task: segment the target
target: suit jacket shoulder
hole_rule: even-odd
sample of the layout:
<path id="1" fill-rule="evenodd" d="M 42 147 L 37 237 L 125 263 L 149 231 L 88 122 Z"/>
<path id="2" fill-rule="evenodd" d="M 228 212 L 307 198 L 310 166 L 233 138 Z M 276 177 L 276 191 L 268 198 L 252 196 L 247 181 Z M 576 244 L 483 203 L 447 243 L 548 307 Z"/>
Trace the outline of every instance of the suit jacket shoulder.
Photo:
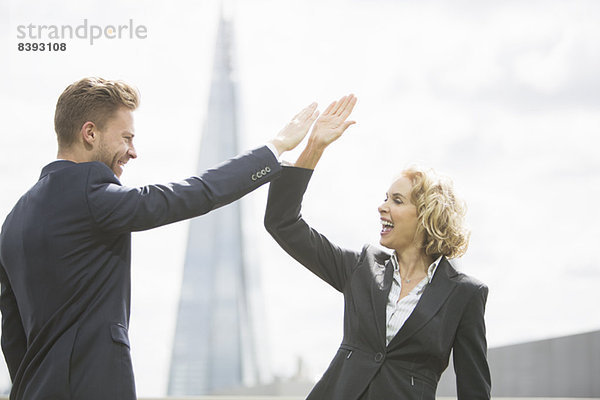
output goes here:
<path id="1" fill-rule="evenodd" d="M 488 290 L 487 285 L 478 279 L 472 276 L 466 274 L 455 269 L 456 273 L 455 281 L 460 285 L 471 290 Z"/>
<path id="2" fill-rule="evenodd" d="M 375 263 L 380 264 L 385 264 L 391 258 L 391 254 L 376 246 L 370 244 L 366 244 L 362 246 L 361 254 L 359 260 L 359 264 L 364 263 L 371 264 Z"/>

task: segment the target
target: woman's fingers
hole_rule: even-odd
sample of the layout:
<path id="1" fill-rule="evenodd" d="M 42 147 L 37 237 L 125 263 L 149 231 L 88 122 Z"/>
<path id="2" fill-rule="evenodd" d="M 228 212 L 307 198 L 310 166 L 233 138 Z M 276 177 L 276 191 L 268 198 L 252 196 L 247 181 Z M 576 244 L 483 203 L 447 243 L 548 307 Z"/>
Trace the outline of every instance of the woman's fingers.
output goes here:
<path id="1" fill-rule="evenodd" d="M 341 117 L 344 119 L 348 117 L 352 111 L 358 99 L 352 94 L 344 96 L 330 104 L 324 112 L 323 115 L 331 115 L 335 117 Z"/>
<path id="2" fill-rule="evenodd" d="M 357 102 L 357 98 L 353 95 L 351 94 L 349 97 L 349 101 L 347 102 L 345 106 L 342 110 L 340 115 L 344 120 L 349 116 Z"/>
<path id="3" fill-rule="evenodd" d="M 325 110 L 323 113 L 323 115 L 328 115 L 333 109 L 337 104 L 337 101 L 333 101 Z"/>
<path id="4" fill-rule="evenodd" d="M 344 96 L 337 101 L 335 106 L 334 107 L 331 112 L 331 114 L 336 115 L 337 115 L 340 109 L 346 100 L 348 96 Z"/>

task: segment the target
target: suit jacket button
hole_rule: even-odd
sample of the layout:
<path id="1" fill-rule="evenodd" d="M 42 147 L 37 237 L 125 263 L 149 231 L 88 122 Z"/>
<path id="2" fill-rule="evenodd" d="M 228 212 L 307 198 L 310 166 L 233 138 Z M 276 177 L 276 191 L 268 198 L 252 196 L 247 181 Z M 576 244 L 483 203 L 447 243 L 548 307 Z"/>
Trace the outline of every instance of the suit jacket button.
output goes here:
<path id="1" fill-rule="evenodd" d="M 383 354 L 378 352 L 378 354 L 377 352 L 375 356 L 375 360 L 378 364 L 379 363 L 383 360 L 384 356 Z"/>

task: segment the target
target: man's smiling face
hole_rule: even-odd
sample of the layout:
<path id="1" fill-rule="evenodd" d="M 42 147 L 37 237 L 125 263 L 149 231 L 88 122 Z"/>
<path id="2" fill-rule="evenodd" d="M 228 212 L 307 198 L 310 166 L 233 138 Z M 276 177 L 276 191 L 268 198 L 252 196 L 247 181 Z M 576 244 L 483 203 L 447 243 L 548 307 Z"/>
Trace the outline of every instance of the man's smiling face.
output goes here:
<path id="1" fill-rule="evenodd" d="M 99 136 L 99 144 L 95 158 L 96 161 L 102 162 L 108 166 L 118 178 L 122 174 L 124 165 L 131 159 L 137 157 L 133 142 L 134 135 L 133 118 L 133 114 L 129 109 L 122 107 L 116 111 L 110 119 L 106 123 L 102 130 L 98 130 Z"/>

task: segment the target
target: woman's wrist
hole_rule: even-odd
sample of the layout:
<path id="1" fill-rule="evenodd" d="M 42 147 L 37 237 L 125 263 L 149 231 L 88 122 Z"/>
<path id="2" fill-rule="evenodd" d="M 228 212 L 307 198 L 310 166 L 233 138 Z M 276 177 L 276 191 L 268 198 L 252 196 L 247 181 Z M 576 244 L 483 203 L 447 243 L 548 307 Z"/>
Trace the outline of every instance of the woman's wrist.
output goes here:
<path id="1" fill-rule="evenodd" d="M 300 155 L 294 165 L 301 168 L 314 169 L 321 157 L 327 145 L 318 142 L 312 138 L 309 138 L 308 142 L 305 148 Z"/>

